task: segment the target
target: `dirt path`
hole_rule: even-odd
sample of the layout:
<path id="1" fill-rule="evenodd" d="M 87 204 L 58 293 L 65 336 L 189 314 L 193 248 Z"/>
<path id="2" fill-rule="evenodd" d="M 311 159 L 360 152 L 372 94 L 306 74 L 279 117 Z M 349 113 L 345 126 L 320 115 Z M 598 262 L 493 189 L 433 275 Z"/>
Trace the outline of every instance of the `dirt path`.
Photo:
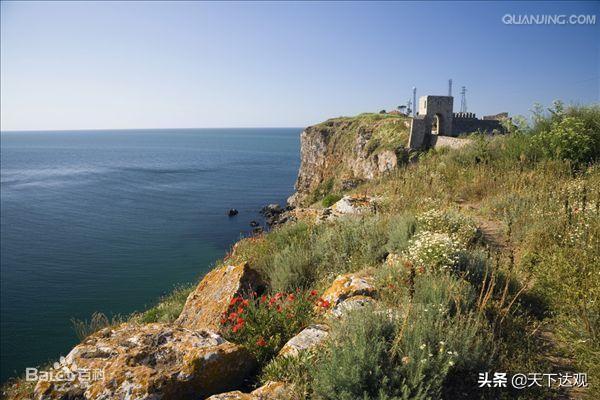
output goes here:
<path id="1" fill-rule="evenodd" d="M 485 240 L 493 250 L 506 254 L 512 250 L 515 250 L 515 262 L 518 262 L 519 254 L 507 236 L 507 230 L 503 222 L 491 220 L 484 218 L 479 215 L 480 206 L 475 203 L 459 203 L 460 210 L 474 218 Z M 546 325 L 537 332 L 537 336 L 543 344 L 540 350 L 542 355 L 551 367 L 551 373 L 572 373 L 576 372 L 574 365 L 574 359 L 563 356 L 560 350 L 557 338 L 551 327 Z M 579 388 L 563 388 L 557 395 L 557 399 L 564 400 L 577 400 L 585 398 L 585 389 Z M 544 371 L 526 371 L 529 372 L 546 372 Z"/>

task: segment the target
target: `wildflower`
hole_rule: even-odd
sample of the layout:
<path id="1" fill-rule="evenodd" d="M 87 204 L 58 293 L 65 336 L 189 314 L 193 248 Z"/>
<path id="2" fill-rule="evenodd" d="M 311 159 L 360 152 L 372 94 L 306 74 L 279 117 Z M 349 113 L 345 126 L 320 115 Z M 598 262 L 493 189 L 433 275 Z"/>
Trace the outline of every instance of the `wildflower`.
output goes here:
<path id="1" fill-rule="evenodd" d="M 238 317 L 237 313 L 233 312 L 229 315 L 228 319 L 231 321 L 233 321 Z"/>
<path id="2" fill-rule="evenodd" d="M 275 294 L 275 297 L 274 297 L 276 301 L 280 299 L 284 296 L 284 294 L 280 292 L 279 292 Z"/>
<path id="3" fill-rule="evenodd" d="M 289 294 L 287 300 L 290 301 L 294 301 L 295 299 L 295 298 L 294 294 Z"/>
<path id="4" fill-rule="evenodd" d="M 439 343 L 441 346 L 445 346 L 445 342 L 444 341 L 440 341 Z"/>
<path id="5" fill-rule="evenodd" d="M 426 347 L 426 344 L 422 344 L 419 348 L 422 350 Z"/>
<path id="6" fill-rule="evenodd" d="M 317 296 L 317 292 L 316 290 L 312 290 L 310 293 L 310 296 L 315 297 L 313 296 Z"/>
<path id="7" fill-rule="evenodd" d="M 256 344 L 261 347 L 263 347 L 267 345 L 267 344 L 263 337 L 261 337 L 257 340 Z"/>
<path id="8" fill-rule="evenodd" d="M 239 307 L 237 310 L 237 314 L 243 314 L 245 310 L 243 307 Z"/>
<path id="9" fill-rule="evenodd" d="M 404 356 L 405 357 L 402 357 L 401 361 L 404 365 L 408 365 L 406 364 L 410 363 L 410 357 L 406 356 Z"/>
<path id="10" fill-rule="evenodd" d="M 330 306 L 330 302 L 327 300 L 320 298 L 317 301 L 317 305 L 320 307 L 325 308 L 329 308 Z"/>
<path id="11" fill-rule="evenodd" d="M 267 299 L 267 296 L 266 295 L 262 295 L 260 299 L 260 303 L 264 303 Z"/>
<path id="12" fill-rule="evenodd" d="M 248 299 L 244 299 L 242 302 L 243 307 L 244 306 L 248 306 L 249 305 L 249 301 Z"/>
<path id="13" fill-rule="evenodd" d="M 453 361 L 449 361 L 449 363 L 447 363 L 451 366 L 454 366 L 455 363 Z"/>
<path id="14" fill-rule="evenodd" d="M 243 320 L 241 323 L 237 323 L 237 324 L 233 326 L 232 331 L 235 333 L 239 330 L 243 328 L 244 324 Z"/>
<path id="15" fill-rule="evenodd" d="M 238 323 L 236 324 L 242 324 L 246 321 L 241 317 L 238 317 L 236 322 Z"/>

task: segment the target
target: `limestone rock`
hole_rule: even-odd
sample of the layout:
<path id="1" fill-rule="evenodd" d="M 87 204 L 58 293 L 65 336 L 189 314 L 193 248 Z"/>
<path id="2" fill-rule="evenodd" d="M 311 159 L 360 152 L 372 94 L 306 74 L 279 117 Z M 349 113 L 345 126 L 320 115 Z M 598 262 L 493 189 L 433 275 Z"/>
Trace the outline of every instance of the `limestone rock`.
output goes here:
<path id="1" fill-rule="evenodd" d="M 301 352 L 315 347 L 324 341 L 329 334 L 329 328 L 325 325 L 320 325 L 312 325 L 306 328 L 288 341 L 282 348 L 279 353 L 280 356 L 290 356 L 295 357 Z"/>
<path id="2" fill-rule="evenodd" d="M 324 293 L 322 297 L 325 300 L 329 302 L 332 307 L 336 307 L 341 302 L 351 297 L 360 295 L 372 297 L 376 296 L 376 290 L 372 277 L 363 273 L 348 273 L 350 274 L 341 275 L 336 278 L 332 284 Z"/>
<path id="3" fill-rule="evenodd" d="M 91 379 L 79 372 L 73 380 L 62 382 L 39 381 L 35 389 L 35 398 L 39 400 L 72 398 L 101 400 L 124 399 L 132 400 L 187 399 L 201 398 L 239 386 L 255 366 L 255 361 L 245 349 L 227 341 L 217 334 L 207 331 L 192 331 L 175 326 L 155 323 L 140 325 L 126 323 L 114 328 L 106 328 L 90 336 L 72 350 L 65 359 L 63 368 L 79 371 L 87 371 L 92 377 L 101 370 L 102 376 Z"/>
<path id="4" fill-rule="evenodd" d="M 376 303 L 376 300 L 371 297 L 360 295 L 354 296 L 342 301 L 331 310 L 331 314 L 336 317 L 341 317 L 347 313 L 351 311 L 359 309 Z"/>
<path id="5" fill-rule="evenodd" d="M 290 386 L 282 382 L 277 382 L 269 381 L 264 385 L 250 393 L 244 393 L 239 391 L 235 391 L 213 395 L 206 400 L 275 400 L 279 399 L 283 400 L 287 400 L 291 399 Z"/>
<path id="6" fill-rule="evenodd" d="M 223 313 L 227 311 L 232 298 L 248 291 L 260 290 L 263 285 L 257 272 L 250 268 L 246 262 L 235 266 L 229 265 L 214 269 L 205 276 L 192 293 L 188 297 L 181 313 L 175 323 L 187 329 L 202 330 L 220 331 L 220 319 Z"/>
<path id="7" fill-rule="evenodd" d="M 352 215 L 363 214 L 375 211 L 377 199 L 368 196 L 354 195 L 347 195 L 331 206 L 331 213 L 336 216 L 343 215 Z"/>

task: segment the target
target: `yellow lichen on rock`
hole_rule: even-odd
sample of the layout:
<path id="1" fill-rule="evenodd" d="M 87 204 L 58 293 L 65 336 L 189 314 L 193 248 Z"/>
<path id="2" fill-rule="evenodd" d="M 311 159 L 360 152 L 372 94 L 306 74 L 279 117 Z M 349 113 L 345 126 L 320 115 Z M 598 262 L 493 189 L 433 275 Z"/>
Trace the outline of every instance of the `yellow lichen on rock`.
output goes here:
<path id="1" fill-rule="evenodd" d="M 188 297 L 176 324 L 188 329 L 197 330 L 208 330 L 219 332 L 221 328 L 220 318 L 228 309 L 231 299 L 247 292 L 259 289 L 262 285 L 259 275 L 245 262 L 234 266 L 228 265 L 217 268 L 208 273 Z"/>

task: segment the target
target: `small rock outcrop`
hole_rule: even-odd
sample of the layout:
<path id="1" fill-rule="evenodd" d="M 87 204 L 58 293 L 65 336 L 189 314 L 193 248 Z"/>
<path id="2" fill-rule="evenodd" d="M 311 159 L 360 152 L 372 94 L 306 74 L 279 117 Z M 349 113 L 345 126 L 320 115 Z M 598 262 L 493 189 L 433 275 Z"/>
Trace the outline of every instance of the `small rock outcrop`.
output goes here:
<path id="1" fill-rule="evenodd" d="M 338 276 L 333 282 L 331 286 L 324 292 L 322 298 L 330 303 L 333 308 L 345 300 L 357 296 L 375 297 L 377 293 L 374 283 L 373 277 L 367 274 L 358 272 Z"/>
<path id="2" fill-rule="evenodd" d="M 213 395 L 206 400 L 287 400 L 291 399 L 290 386 L 282 382 L 276 382 L 270 381 L 250 393 L 244 393 L 239 391 L 235 391 Z"/>
<path id="3" fill-rule="evenodd" d="M 233 208 L 228 210 L 228 216 L 231 217 L 235 216 L 240 212 L 237 209 Z"/>
<path id="4" fill-rule="evenodd" d="M 251 291 L 261 291 L 263 287 L 259 274 L 246 263 L 233 266 L 229 265 L 220 267 L 208 273 L 188 297 L 181 313 L 176 322 L 179 326 L 194 330 L 208 330 L 219 332 L 221 328 L 220 319 L 223 313 L 227 311 L 231 300 L 235 297 Z"/>
<path id="5" fill-rule="evenodd" d="M 145 400 L 201 398 L 238 387 L 255 367 L 255 359 L 243 348 L 227 341 L 217 334 L 207 331 L 192 331 L 174 326 L 155 323 L 140 325 L 126 323 L 114 328 L 105 328 L 87 338 L 67 355 L 63 368 L 79 371 L 86 370 L 88 375 L 77 374 L 75 379 L 61 382 L 39 381 L 35 389 L 35 400 L 78 399 L 110 400 L 114 399 Z M 96 371 L 102 371 L 102 379 L 89 379 Z"/>
<path id="6" fill-rule="evenodd" d="M 329 334 L 329 328 L 325 325 L 318 324 L 307 327 L 287 342 L 282 348 L 279 353 L 279 356 L 289 356 L 296 357 L 300 352 L 314 348 L 323 342 Z"/>

